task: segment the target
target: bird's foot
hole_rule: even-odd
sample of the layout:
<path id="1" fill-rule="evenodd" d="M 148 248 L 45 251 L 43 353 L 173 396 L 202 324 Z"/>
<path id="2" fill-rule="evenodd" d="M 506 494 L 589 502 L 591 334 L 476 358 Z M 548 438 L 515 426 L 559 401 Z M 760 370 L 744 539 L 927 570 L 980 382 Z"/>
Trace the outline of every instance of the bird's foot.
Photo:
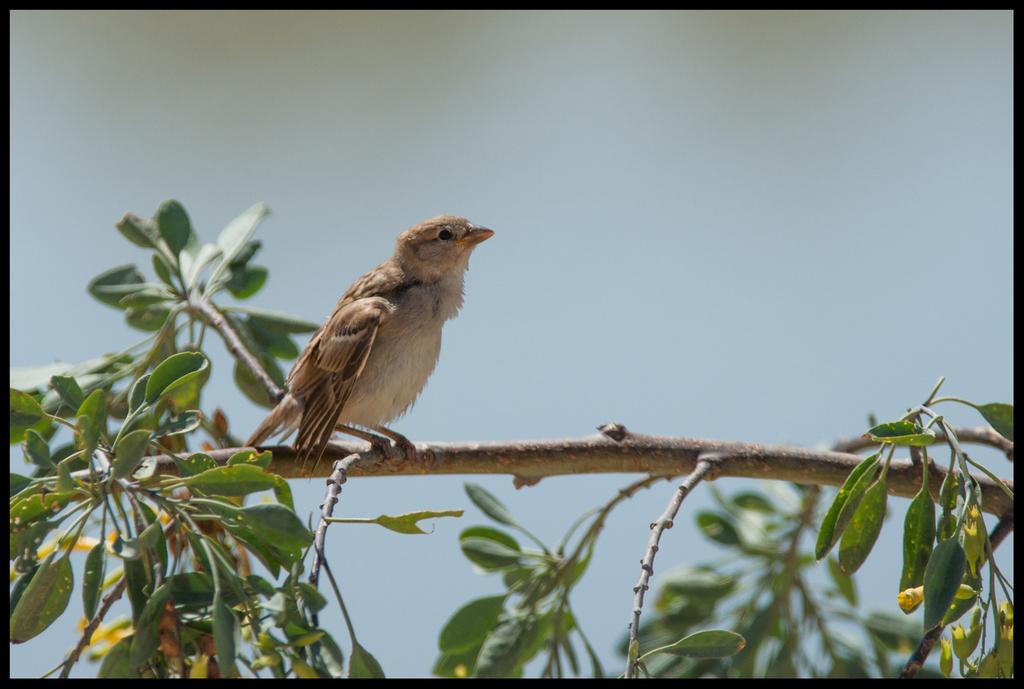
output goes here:
<path id="1" fill-rule="evenodd" d="M 407 461 L 413 463 L 417 460 L 418 456 L 415 445 L 405 436 L 388 428 L 379 426 L 373 428 L 374 431 L 391 439 L 393 447 L 401 449 L 405 455 Z"/>

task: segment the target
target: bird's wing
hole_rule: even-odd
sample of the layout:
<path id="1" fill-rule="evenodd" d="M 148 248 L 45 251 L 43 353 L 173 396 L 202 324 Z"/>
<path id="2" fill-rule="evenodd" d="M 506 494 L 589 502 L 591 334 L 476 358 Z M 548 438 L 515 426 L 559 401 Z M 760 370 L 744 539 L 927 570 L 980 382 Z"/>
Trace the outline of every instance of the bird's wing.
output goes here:
<path id="1" fill-rule="evenodd" d="M 352 391 L 353 385 L 363 371 L 380 326 L 391 313 L 393 306 L 388 300 L 381 297 L 366 297 L 341 304 L 317 334 L 294 371 L 293 391 L 303 399 L 304 408 L 294 447 L 299 461 L 303 464 L 311 459 L 318 462 L 334 430 L 341 412 Z"/>

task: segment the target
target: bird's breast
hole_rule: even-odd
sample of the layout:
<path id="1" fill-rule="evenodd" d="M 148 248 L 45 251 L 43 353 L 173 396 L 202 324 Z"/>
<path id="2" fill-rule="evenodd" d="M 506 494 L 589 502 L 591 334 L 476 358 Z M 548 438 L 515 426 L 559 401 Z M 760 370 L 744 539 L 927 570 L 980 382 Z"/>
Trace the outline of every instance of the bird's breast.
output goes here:
<path id="1" fill-rule="evenodd" d="M 445 296 L 436 289 L 427 286 L 406 291 L 397 303 L 390 317 L 380 326 L 365 367 L 355 384 L 351 396 L 342 411 L 339 421 L 367 426 L 386 424 L 405 413 L 413 404 L 436 366 L 439 357 L 443 322 L 450 317 Z"/>

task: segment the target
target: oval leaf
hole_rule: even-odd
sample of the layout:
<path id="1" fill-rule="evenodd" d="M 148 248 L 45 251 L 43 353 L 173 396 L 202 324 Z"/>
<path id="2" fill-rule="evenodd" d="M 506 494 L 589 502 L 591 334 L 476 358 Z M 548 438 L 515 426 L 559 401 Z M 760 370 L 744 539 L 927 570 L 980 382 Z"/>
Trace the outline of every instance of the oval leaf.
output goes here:
<path id="1" fill-rule="evenodd" d="M 500 595 L 476 599 L 458 609 L 447 622 L 440 633 L 438 641 L 439 649 L 443 652 L 455 652 L 465 650 L 481 644 L 487 635 L 496 625 L 504 607 L 505 595 Z"/>
<path id="2" fill-rule="evenodd" d="M 930 630 L 942 620 L 954 599 L 962 581 L 966 566 L 966 556 L 962 547 L 954 537 L 943 541 L 934 550 L 924 573 L 924 630 Z"/>
<path id="3" fill-rule="evenodd" d="M 130 663 L 133 667 L 137 667 L 147 662 L 159 646 L 160 636 L 160 624 L 164 611 L 165 602 L 169 599 L 169 586 L 165 583 L 156 589 L 147 601 L 134 625 L 134 634 L 130 649 Z"/>
<path id="4" fill-rule="evenodd" d="M 378 661 L 367 650 L 357 643 L 354 643 L 349 666 L 349 678 L 372 678 L 376 679 L 385 677 L 384 673 Z"/>
<path id="5" fill-rule="evenodd" d="M 23 431 L 31 427 L 45 417 L 45 413 L 39 403 L 30 395 L 14 388 L 10 388 L 10 425 L 12 437 L 18 431 Z"/>
<path id="6" fill-rule="evenodd" d="M 873 454 L 862 461 L 851 473 L 837 494 L 820 527 L 816 545 L 816 557 L 819 561 L 825 557 L 840 537 L 868 485 L 873 480 L 878 464 L 878 454 Z"/>
<path id="7" fill-rule="evenodd" d="M 85 399 L 85 396 L 77 381 L 73 377 L 64 375 L 57 375 L 50 378 L 50 385 L 58 394 L 62 401 L 72 410 L 77 410 Z"/>
<path id="8" fill-rule="evenodd" d="M 178 201 L 169 200 L 162 203 L 158 209 L 155 218 L 159 234 L 167 243 L 173 254 L 177 255 L 188 243 L 192 229 L 190 220 L 184 208 Z"/>
<path id="9" fill-rule="evenodd" d="M 100 541 L 91 549 L 86 559 L 83 576 L 83 602 L 84 616 L 90 620 L 95 616 L 98 605 L 100 588 L 105 574 L 104 542 Z"/>
<path id="10" fill-rule="evenodd" d="M 10 618 L 10 642 L 15 643 L 22 643 L 34 637 L 46 629 L 63 613 L 69 601 L 73 587 L 73 574 L 69 557 L 62 557 L 58 560 L 53 560 L 58 553 L 54 552 L 41 564 L 19 600 Z"/>
<path id="11" fill-rule="evenodd" d="M 220 669 L 223 676 L 229 676 L 235 665 L 237 620 L 229 607 L 224 601 L 219 589 L 214 594 L 213 607 L 213 631 L 216 653 Z"/>
<path id="12" fill-rule="evenodd" d="M 92 280 L 87 287 L 90 294 L 99 301 L 113 307 L 120 308 L 120 301 L 123 297 L 136 291 L 146 286 L 145 278 L 134 265 L 122 265 L 114 268 L 103 273 Z"/>
<path id="13" fill-rule="evenodd" d="M 150 437 L 150 430 L 140 429 L 124 435 L 118 442 L 114 449 L 113 476 L 118 479 L 126 478 L 132 474 L 138 467 L 147 449 Z"/>
<path id="14" fill-rule="evenodd" d="M 976 408 L 994 429 L 1001 435 L 1012 442 L 1013 440 L 1013 405 L 1001 403 L 991 403 L 977 406 Z"/>
<path id="15" fill-rule="evenodd" d="M 840 540 L 839 563 L 841 571 L 850 576 L 863 564 L 877 540 L 886 514 L 887 492 L 885 477 L 883 472 L 883 476 L 870 485 L 856 509 Z"/>
<path id="16" fill-rule="evenodd" d="M 475 564 L 486 570 L 496 570 L 515 565 L 519 562 L 520 552 L 492 540 L 475 537 L 461 539 L 460 546 L 465 556 Z"/>
<path id="17" fill-rule="evenodd" d="M 925 483 L 912 501 L 905 516 L 903 546 L 903 566 L 900 582 L 900 591 L 923 585 L 926 566 L 932 553 L 936 529 L 935 508 Z"/>
<path id="18" fill-rule="evenodd" d="M 718 658 L 730 656 L 742 650 L 746 644 L 744 637 L 734 632 L 723 630 L 707 630 L 692 634 L 681 639 L 673 644 L 655 649 L 641 656 L 639 660 L 661 653 L 668 653 L 679 656 L 694 658 Z"/>
<path id="19" fill-rule="evenodd" d="M 937 438 L 931 429 L 923 430 L 914 423 L 907 421 L 899 421 L 878 425 L 868 430 L 864 437 L 877 442 L 885 442 L 897 445 L 912 446 L 926 446 L 934 443 Z"/>
<path id="20" fill-rule="evenodd" d="M 193 489 L 197 489 L 208 495 L 233 496 L 240 496 L 265 490 L 273 490 L 277 484 L 273 475 L 268 473 L 258 466 L 250 464 L 238 464 L 233 466 L 225 466 L 211 469 L 185 479 L 184 483 Z"/>
<path id="21" fill-rule="evenodd" d="M 500 523 L 511 526 L 517 526 L 517 523 L 507 508 L 495 497 L 478 484 L 466 483 L 464 486 L 468 496 L 475 505 L 490 518 Z"/>
<path id="22" fill-rule="evenodd" d="M 221 260 L 210 276 L 209 283 L 211 287 L 215 286 L 221 278 L 226 276 L 225 272 L 246 245 L 258 224 L 270 213 L 269 207 L 262 203 L 257 203 L 232 220 L 222 231 L 218 237 L 217 244 L 222 251 Z"/>
<path id="23" fill-rule="evenodd" d="M 180 352 L 169 357 L 156 367 L 147 383 L 145 396 L 146 402 L 152 404 L 170 391 L 196 377 L 209 365 L 203 354 L 196 352 Z"/>
<path id="24" fill-rule="evenodd" d="M 512 672 L 519 662 L 519 658 L 528 626 L 524 618 L 519 618 L 504 621 L 494 628 L 484 641 L 478 656 L 474 676 L 479 677 L 508 677 Z"/>

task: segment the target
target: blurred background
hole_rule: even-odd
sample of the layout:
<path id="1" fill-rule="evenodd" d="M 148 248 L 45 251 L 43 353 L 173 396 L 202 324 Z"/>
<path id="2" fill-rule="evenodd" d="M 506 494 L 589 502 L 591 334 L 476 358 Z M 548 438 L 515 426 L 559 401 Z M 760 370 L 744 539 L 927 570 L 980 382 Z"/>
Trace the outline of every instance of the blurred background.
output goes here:
<path id="1" fill-rule="evenodd" d="M 1013 402 L 1012 15 L 1008 12 L 825 13 L 15 12 L 11 15 L 10 366 L 84 360 L 137 341 L 119 313 L 87 296 L 87 281 L 112 266 L 149 260 L 113 228 L 127 210 L 149 217 L 164 198 L 183 202 L 201 238 L 211 242 L 227 221 L 259 200 L 274 210 L 257 232 L 270 280 L 251 305 L 321 321 L 353 279 L 389 256 L 396 233 L 436 213 L 461 214 L 498 232 L 473 255 L 463 314 L 447 326 L 440 364 L 414 410 L 393 426 L 414 440 L 494 440 L 588 435 L 603 422 L 618 421 L 638 432 L 813 446 L 863 432 L 870 411 L 887 421 L 924 399 L 940 374 L 948 377 L 943 392 L 979 402 Z M 477 575 L 458 550 L 458 531 L 486 520 L 464 495 L 462 477 L 352 479 L 344 488 L 339 517 L 466 507 L 462 520 L 438 520 L 431 536 L 411 537 L 357 525 L 331 528 L 327 545 L 360 637 L 391 677 L 427 675 L 437 654 L 437 633 L 454 610 L 472 597 L 502 591 L 498 578 Z M 625 631 L 650 521 L 662 512 L 673 486 L 660 483 L 614 511 L 573 609 L 609 667 L 621 667 L 614 647 Z M 516 492 L 509 476 L 476 477 L 541 537 L 556 543 L 578 514 L 611 498 L 631 476 L 558 477 Z M 859 574 L 865 607 L 894 609 L 901 557 L 898 530 L 908 501 L 894 499 L 884 536 Z M 265 413 L 233 388 L 229 355 L 217 341 L 204 406 L 224 408 L 236 434 L 246 436 Z M 38 676 L 56 664 L 75 639 L 74 613 L 11 654 L 11 676 Z M 658 571 L 719 555 L 693 528 L 693 513 L 711 499 L 698 490 L 662 543 Z M 291 482 L 301 517 L 321 503 L 322 480 Z M 949 408 L 954 423 L 980 424 L 971 410 Z M 1004 459 L 978 452 L 1000 475 L 1013 475 Z M 1012 538 L 1000 560 L 1012 579 Z M 755 482 L 716 483 L 728 493 Z M 97 666 L 82 662 L 75 675 L 94 675 Z M 21 448 L 13 447 L 11 468 L 22 466 Z"/>

